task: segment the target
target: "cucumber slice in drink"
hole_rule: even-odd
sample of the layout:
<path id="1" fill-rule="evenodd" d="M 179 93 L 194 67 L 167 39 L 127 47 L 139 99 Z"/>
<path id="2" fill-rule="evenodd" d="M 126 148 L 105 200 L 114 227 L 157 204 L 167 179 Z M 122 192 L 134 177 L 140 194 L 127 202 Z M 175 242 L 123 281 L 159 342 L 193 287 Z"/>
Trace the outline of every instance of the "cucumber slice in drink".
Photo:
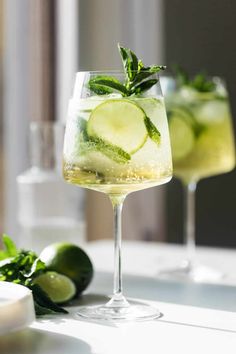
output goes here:
<path id="1" fill-rule="evenodd" d="M 77 149 L 80 155 L 85 155 L 91 152 L 95 151 L 99 151 L 105 155 L 109 158 L 120 164 L 127 163 L 131 158 L 129 154 L 121 148 L 112 144 L 108 143 L 101 139 L 96 137 L 89 137 L 87 133 L 87 123 L 84 119 L 80 119 L 79 122 L 80 133 L 77 138 Z"/>
<path id="2" fill-rule="evenodd" d="M 124 99 L 111 99 L 105 101 L 99 105 L 92 111 L 88 121 L 87 130 L 89 136 L 103 140 L 108 143 L 116 146 L 122 149 L 127 153 L 132 154 L 139 150 L 145 143 L 148 135 L 144 121 L 145 117 L 145 112 L 134 102 Z"/>
<path id="3" fill-rule="evenodd" d="M 195 138 L 193 130 L 191 126 L 187 121 L 180 118 L 176 116 L 172 116 L 171 121 L 170 119 L 169 127 L 171 142 L 173 158 L 174 162 L 175 161 L 182 159 L 188 155 L 192 150 L 194 146 L 195 142 Z"/>
<path id="4" fill-rule="evenodd" d="M 201 133 L 204 129 L 204 125 L 200 122 L 198 120 L 195 116 L 191 109 L 183 105 L 176 105 L 178 106 L 171 107 L 171 108 L 168 113 L 169 113 L 169 117 L 177 117 L 186 122 L 186 124 L 190 126 L 194 134 L 195 138 L 197 138 Z"/>

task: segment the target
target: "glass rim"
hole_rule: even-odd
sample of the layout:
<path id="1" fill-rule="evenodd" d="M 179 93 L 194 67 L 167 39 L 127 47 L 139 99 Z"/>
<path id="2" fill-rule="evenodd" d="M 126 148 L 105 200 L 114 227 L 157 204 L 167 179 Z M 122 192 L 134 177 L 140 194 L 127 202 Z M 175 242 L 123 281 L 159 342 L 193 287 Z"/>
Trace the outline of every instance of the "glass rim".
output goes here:
<path id="1" fill-rule="evenodd" d="M 116 69 L 112 69 L 110 70 L 106 69 L 104 70 L 89 70 L 85 71 L 83 70 L 75 72 L 75 75 L 80 74 L 97 74 L 108 73 L 121 74 L 126 75 L 126 73 L 121 68 L 120 70 Z M 158 72 L 154 72 L 151 74 L 155 75 L 159 75 L 161 71 L 161 70 Z M 130 72 L 138 72 L 138 70 L 130 70 Z M 145 72 L 151 72 L 151 70 L 145 70 Z"/>
<path id="2" fill-rule="evenodd" d="M 211 79 L 212 81 L 214 80 L 218 80 L 224 82 L 225 82 L 225 77 L 218 75 L 208 75 L 207 73 L 206 77 L 207 79 Z M 167 71 L 165 72 L 161 75 L 163 79 L 164 78 L 168 78 L 172 79 L 176 81 L 177 80 L 176 75 L 175 75 L 170 72 Z M 193 75 L 189 75 L 190 79 L 194 78 L 197 74 L 191 74 Z"/>

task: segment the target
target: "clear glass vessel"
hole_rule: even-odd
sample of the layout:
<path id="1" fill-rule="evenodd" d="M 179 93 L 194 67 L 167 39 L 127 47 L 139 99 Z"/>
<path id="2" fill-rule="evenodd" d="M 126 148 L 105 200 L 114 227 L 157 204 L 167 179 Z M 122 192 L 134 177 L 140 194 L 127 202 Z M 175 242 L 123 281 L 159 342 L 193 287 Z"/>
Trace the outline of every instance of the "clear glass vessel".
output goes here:
<path id="1" fill-rule="evenodd" d="M 157 80 L 156 84 L 142 94 L 125 97 L 118 93 L 114 93 L 101 95 L 93 93 L 89 88 L 88 81 L 97 76 L 111 76 L 121 82 L 125 82 L 125 75 L 121 72 L 77 72 L 73 96 L 69 103 L 63 154 L 64 161 L 63 170 L 65 180 L 73 184 L 105 193 L 110 197 L 114 211 L 114 236 L 115 250 L 114 289 L 113 296 L 109 302 L 105 304 L 80 308 L 79 315 L 95 319 L 122 320 L 148 319 L 157 317 L 161 314 L 157 309 L 147 305 L 131 304 L 124 297 L 122 287 L 121 254 L 121 217 L 122 207 L 125 197 L 132 192 L 155 186 L 168 182 L 172 176 L 172 161 L 168 127 L 164 103 L 157 75 L 153 75 Z"/>
<path id="2" fill-rule="evenodd" d="M 224 82 L 218 77 L 210 78 L 210 82 L 214 83 L 214 90 L 207 92 L 200 92 L 191 87 L 186 86 L 178 87 L 176 81 L 170 77 L 164 77 L 163 80 L 169 124 L 173 158 L 174 176 L 180 179 L 183 184 L 185 192 L 185 212 L 184 229 L 187 252 L 186 258 L 178 269 L 172 269 L 173 274 L 183 275 L 191 278 L 196 281 L 206 281 L 215 280 L 223 275 L 215 270 L 197 264 L 195 258 L 195 193 L 198 181 L 203 178 L 231 171 L 235 166 L 235 148 L 231 115 L 227 91 Z"/>
<path id="3" fill-rule="evenodd" d="M 18 221 L 20 229 L 20 247 L 32 249 L 39 254 L 49 243 L 65 241 L 65 237 L 70 242 L 82 245 L 85 241 L 84 203 L 85 205 L 84 191 L 74 186 L 65 184 L 62 177 L 61 164 L 62 157 L 61 155 L 65 126 L 59 122 L 47 121 L 31 122 L 30 126 L 29 143 L 30 168 L 25 171 L 17 177 L 18 207 Z"/>

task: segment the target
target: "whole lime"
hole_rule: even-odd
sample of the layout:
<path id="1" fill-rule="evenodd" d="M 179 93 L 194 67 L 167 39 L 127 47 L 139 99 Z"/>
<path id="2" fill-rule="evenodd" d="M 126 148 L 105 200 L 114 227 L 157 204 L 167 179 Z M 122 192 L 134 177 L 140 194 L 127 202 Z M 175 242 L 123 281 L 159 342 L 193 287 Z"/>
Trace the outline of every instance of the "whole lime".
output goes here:
<path id="1" fill-rule="evenodd" d="M 64 275 L 68 277 L 74 281 L 77 290 L 77 294 L 79 294 L 84 290 L 85 290 L 91 281 L 93 276 L 93 266 L 87 254 L 81 248 L 76 245 L 68 243 L 55 243 L 48 246 L 44 249 L 40 255 L 40 259 L 46 264 L 47 269 Z"/>

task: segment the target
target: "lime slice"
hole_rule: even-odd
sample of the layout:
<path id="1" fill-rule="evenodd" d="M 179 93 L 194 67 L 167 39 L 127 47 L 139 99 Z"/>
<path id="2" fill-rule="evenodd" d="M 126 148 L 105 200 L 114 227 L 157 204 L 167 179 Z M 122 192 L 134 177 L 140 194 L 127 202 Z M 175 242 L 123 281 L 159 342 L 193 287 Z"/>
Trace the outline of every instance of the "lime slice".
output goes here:
<path id="1" fill-rule="evenodd" d="M 76 289 L 75 285 L 71 279 L 64 275 L 54 272 L 47 272 L 43 274 L 42 274 L 35 278 L 34 283 L 39 285 L 47 294 L 50 298 L 50 299 L 56 303 L 62 303 L 66 302 L 70 300 L 74 297 L 76 293 Z"/>
<path id="2" fill-rule="evenodd" d="M 187 123 L 187 121 L 175 116 L 172 116 L 171 121 L 170 119 L 169 127 L 171 142 L 173 158 L 174 161 L 179 160 L 183 158 L 189 154 L 193 148 L 194 147 L 195 139 L 193 130 L 190 124 Z"/>
<path id="3" fill-rule="evenodd" d="M 133 154 L 143 146 L 148 136 L 144 121 L 145 117 L 144 111 L 135 103 L 125 99 L 115 99 L 117 100 L 109 99 L 97 106 L 92 112 L 89 118 L 87 130 L 89 136 L 96 137 L 102 139 L 108 143 L 118 146 L 129 154 Z"/>

